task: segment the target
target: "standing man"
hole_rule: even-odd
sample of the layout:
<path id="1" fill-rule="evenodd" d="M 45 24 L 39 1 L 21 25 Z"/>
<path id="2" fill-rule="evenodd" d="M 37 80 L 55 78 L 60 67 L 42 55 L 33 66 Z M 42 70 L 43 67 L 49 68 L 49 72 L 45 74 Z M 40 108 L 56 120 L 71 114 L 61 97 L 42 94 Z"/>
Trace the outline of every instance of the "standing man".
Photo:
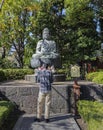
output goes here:
<path id="1" fill-rule="evenodd" d="M 40 122 L 41 120 L 43 108 L 44 102 L 45 104 L 45 116 L 44 114 L 45 122 L 48 123 L 49 121 L 50 110 L 51 98 L 51 85 L 53 81 L 53 76 L 51 71 L 49 67 L 51 67 L 47 64 L 43 65 L 43 70 L 42 68 L 39 72 L 38 70 L 37 79 L 39 83 L 39 93 L 38 97 L 37 112 L 37 119 L 36 117 L 35 121 Z"/>

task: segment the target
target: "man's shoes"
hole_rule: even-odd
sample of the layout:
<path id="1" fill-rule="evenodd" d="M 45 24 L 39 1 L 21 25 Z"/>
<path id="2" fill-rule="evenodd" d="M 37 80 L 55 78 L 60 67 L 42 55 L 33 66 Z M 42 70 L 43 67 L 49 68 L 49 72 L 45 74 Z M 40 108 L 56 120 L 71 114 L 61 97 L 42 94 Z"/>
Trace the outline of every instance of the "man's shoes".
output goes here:
<path id="1" fill-rule="evenodd" d="M 41 119 L 37 118 L 35 118 L 34 121 L 39 122 L 41 122 Z"/>
<path id="2" fill-rule="evenodd" d="M 51 121 L 49 119 L 45 119 L 45 122 L 48 123 Z"/>

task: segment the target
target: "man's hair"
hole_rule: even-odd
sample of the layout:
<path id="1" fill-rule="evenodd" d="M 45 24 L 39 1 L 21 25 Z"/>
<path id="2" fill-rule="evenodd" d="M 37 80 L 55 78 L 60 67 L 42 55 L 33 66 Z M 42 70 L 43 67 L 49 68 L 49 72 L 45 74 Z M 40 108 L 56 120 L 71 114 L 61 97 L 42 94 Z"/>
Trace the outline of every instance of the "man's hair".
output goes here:
<path id="1" fill-rule="evenodd" d="M 43 64 L 43 67 L 47 69 L 50 65 L 51 64 Z"/>

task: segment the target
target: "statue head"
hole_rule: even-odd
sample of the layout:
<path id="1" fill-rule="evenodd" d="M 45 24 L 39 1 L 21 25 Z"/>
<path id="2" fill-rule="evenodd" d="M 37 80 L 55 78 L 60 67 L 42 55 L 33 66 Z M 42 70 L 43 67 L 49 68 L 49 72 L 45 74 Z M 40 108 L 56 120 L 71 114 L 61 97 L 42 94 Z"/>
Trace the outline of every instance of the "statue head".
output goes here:
<path id="1" fill-rule="evenodd" d="M 49 29 L 48 28 L 44 28 L 43 32 L 42 36 L 43 34 L 43 39 L 49 39 L 50 35 L 49 33 Z"/>

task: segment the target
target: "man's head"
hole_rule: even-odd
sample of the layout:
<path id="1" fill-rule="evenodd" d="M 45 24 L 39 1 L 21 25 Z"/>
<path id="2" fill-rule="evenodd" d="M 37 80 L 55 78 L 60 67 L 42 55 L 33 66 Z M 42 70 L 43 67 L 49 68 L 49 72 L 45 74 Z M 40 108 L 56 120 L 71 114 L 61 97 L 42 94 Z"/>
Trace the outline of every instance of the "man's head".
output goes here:
<path id="1" fill-rule="evenodd" d="M 41 66 L 44 68 L 48 69 L 50 66 L 51 68 L 50 64 L 45 64 L 45 63 Z"/>
<path id="2" fill-rule="evenodd" d="M 50 35 L 49 33 L 49 29 L 48 28 L 44 28 L 43 32 L 42 36 L 43 34 L 43 39 L 49 39 Z"/>

